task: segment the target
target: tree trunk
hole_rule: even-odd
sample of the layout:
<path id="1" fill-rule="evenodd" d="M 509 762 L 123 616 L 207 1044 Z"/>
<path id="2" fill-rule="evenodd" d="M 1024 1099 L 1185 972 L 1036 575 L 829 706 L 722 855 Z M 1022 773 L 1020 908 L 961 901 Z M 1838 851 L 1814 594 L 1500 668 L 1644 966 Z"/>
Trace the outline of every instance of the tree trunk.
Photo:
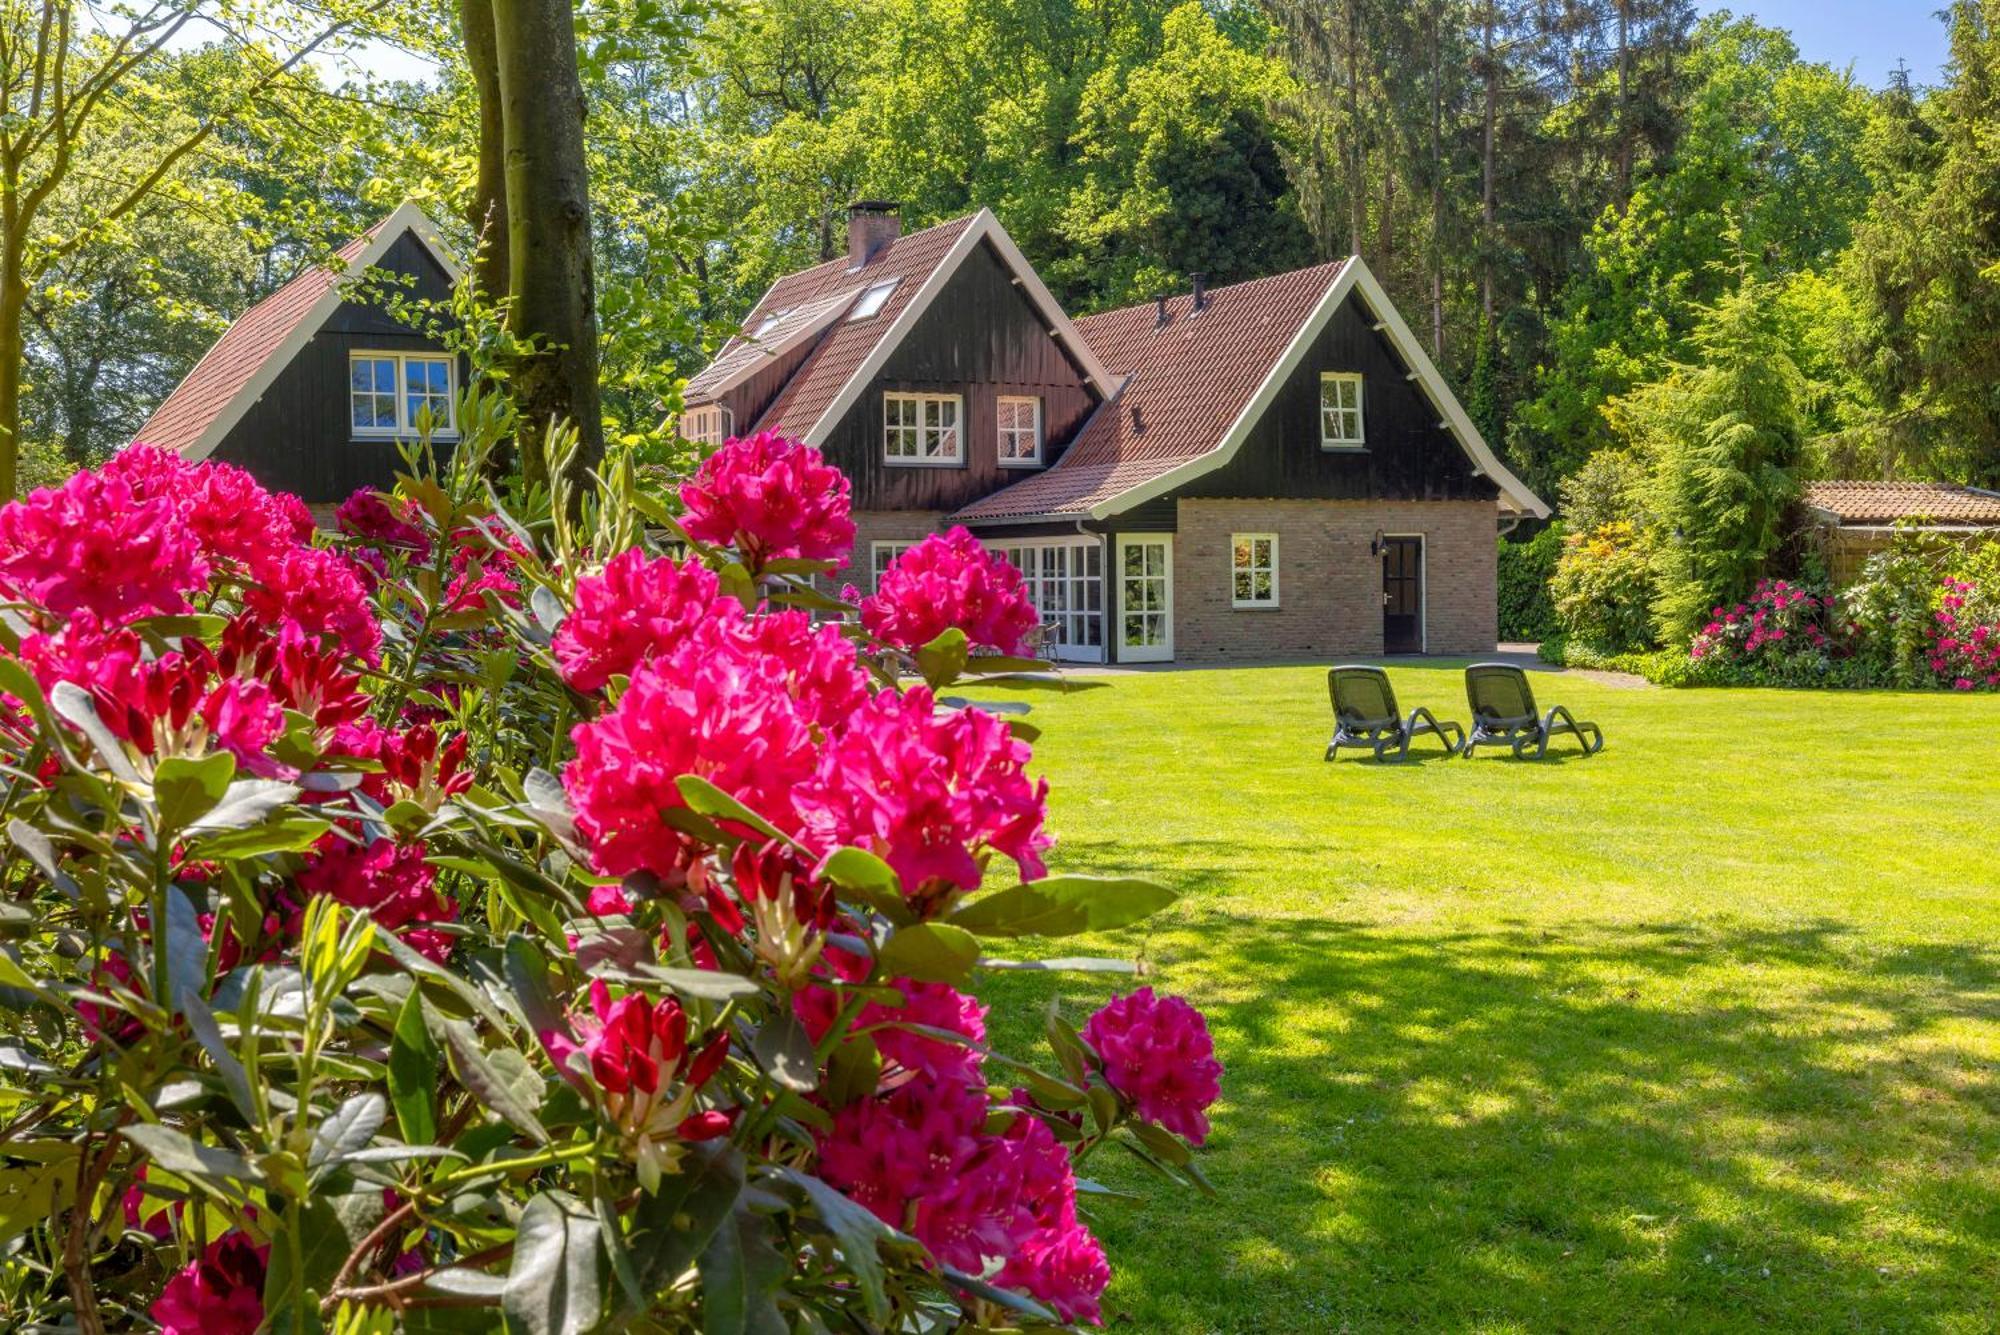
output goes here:
<path id="1" fill-rule="evenodd" d="M 536 346 L 514 371 L 513 392 L 519 410 L 523 476 L 530 485 L 547 480 L 544 440 L 553 421 L 574 423 L 581 443 L 568 471 L 579 495 L 603 453 L 590 219 L 583 134 L 584 100 L 577 69 L 573 9 L 570 0 L 493 0 L 499 90 L 502 97 L 512 331 Z"/>
<path id="2" fill-rule="evenodd" d="M 1617 60 L 1617 130 L 1616 197 L 1619 212 L 1623 214 L 1629 204 L 1632 164 L 1629 81 L 1629 0 L 1615 0 L 1618 39 Z"/>
<path id="3" fill-rule="evenodd" d="M 1482 310 L 1484 325 L 1491 328 L 1495 314 L 1494 266 L 1496 206 L 1495 163 L 1499 76 L 1496 61 L 1494 0 L 1488 0 L 1483 9 L 1482 48 L 1484 95 L 1484 112 L 1482 158 L 1482 225 L 1480 243 Z"/>
<path id="4" fill-rule="evenodd" d="M 22 273 L 21 254 L 11 243 L 0 254 L 0 504 L 17 496 L 22 377 L 25 354 L 24 317 L 29 294 Z"/>
<path id="5" fill-rule="evenodd" d="M 493 0 L 460 0 L 459 9 L 466 58 L 478 97 L 480 118 L 477 175 L 467 220 L 482 244 L 474 267 L 474 281 L 481 298 L 491 302 L 505 297 L 510 289 L 509 231 L 505 171 L 505 134 L 499 78 Z"/>

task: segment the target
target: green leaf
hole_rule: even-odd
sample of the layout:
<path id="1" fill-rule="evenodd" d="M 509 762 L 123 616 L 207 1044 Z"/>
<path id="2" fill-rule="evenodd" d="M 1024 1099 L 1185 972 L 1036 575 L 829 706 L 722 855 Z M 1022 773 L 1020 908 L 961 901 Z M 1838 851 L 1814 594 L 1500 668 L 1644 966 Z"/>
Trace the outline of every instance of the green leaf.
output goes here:
<path id="1" fill-rule="evenodd" d="M 878 1085 L 882 1068 L 882 1059 L 878 1046 L 872 1038 L 862 1035 L 843 1041 L 834 1050 L 829 1061 L 827 1092 L 829 1104 L 836 1111 L 872 1094 Z"/>
<path id="2" fill-rule="evenodd" d="M 223 1189 L 232 1199 L 243 1200 L 243 1185 L 262 1183 L 262 1177 L 249 1161 L 238 1154 L 198 1143 L 180 1131 L 162 1125 L 141 1123 L 122 1127 L 120 1134 L 143 1151 L 162 1170 L 177 1176 Z"/>
<path id="3" fill-rule="evenodd" d="M 901 1236 L 866 1209 L 818 1178 L 789 1168 L 779 1170 L 785 1179 L 802 1189 L 815 1213 L 834 1240 L 849 1272 L 854 1276 L 870 1317 L 879 1323 L 887 1320 L 889 1310 L 884 1284 L 884 1269 L 879 1249 L 882 1243 Z"/>
<path id="4" fill-rule="evenodd" d="M 281 820 L 234 830 L 189 831 L 190 847 L 205 858 L 224 860 L 242 859 L 276 853 L 302 851 L 313 846 L 332 827 L 328 821 L 314 816 L 296 815 Z"/>
<path id="5" fill-rule="evenodd" d="M 191 987 L 180 993 L 182 1011 L 190 1029 L 216 1066 L 232 1102 L 247 1124 L 256 1125 L 257 1115 L 253 1091 L 245 1068 L 226 1043 L 215 1018 L 198 987 Z"/>
<path id="6" fill-rule="evenodd" d="M 983 936 L 1000 937 L 1040 936 L 1055 937 L 1120 928 L 1143 919 L 1177 901 L 1180 892 L 1142 879 L 1071 875 L 1051 877 L 994 892 L 960 906 L 948 919 L 952 924 Z"/>
<path id="7" fill-rule="evenodd" d="M 1052 1051 L 1072 1084 L 1080 1087 L 1085 1084 L 1090 1062 L 1088 1051 L 1074 1028 L 1060 1015 L 1059 998 L 1051 997 L 1045 1015 L 1045 1032 Z"/>
<path id="8" fill-rule="evenodd" d="M 55 684 L 49 695 L 49 703 L 56 713 L 88 738 L 107 768 L 119 780 L 136 784 L 140 778 L 126 754 L 122 742 L 104 725 L 88 692 L 71 682 L 63 681 Z"/>
<path id="9" fill-rule="evenodd" d="M 787 1258 L 772 1245 L 770 1220 L 740 1208 L 713 1233 L 697 1264 L 703 1292 L 702 1325 L 703 1335 L 784 1335 L 786 1328 L 774 1297 L 790 1268 Z"/>
<path id="10" fill-rule="evenodd" d="M 1000 1288 L 966 1272 L 950 1267 L 943 1267 L 941 1273 L 952 1285 L 985 1301 L 1012 1311 L 1039 1323 L 1053 1325 L 1058 1323 L 1058 1317 L 1052 1312 L 1020 1294 Z"/>
<path id="11" fill-rule="evenodd" d="M 579 1335 L 593 1329 L 602 1318 L 601 1235 L 596 1216 L 566 1194 L 550 1192 L 534 1197 L 521 1214 L 511 1266 L 502 1293 L 502 1307 L 511 1328 L 531 1335 Z"/>
<path id="12" fill-rule="evenodd" d="M 965 633 L 957 627 L 950 627 L 917 651 L 915 656 L 920 671 L 928 685 L 935 691 L 953 682 L 965 671 L 970 655 L 970 646 Z"/>
<path id="13" fill-rule="evenodd" d="M 190 834 L 244 829 L 260 823 L 274 811 L 296 799 L 300 791 L 295 785 L 264 779 L 241 779 L 230 783 L 221 798 L 213 807 L 187 827 Z"/>
<path id="14" fill-rule="evenodd" d="M 759 1064 L 779 1086 L 800 1093 L 811 1092 L 818 1084 L 813 1044 L 803 1025 L 790 1006 L 775 1010 L 760 1028 L 754 1041 L 753 1052 Z"/>
<path id="15" fill-rule="evenodd" d="M 844 847 L 835 850 L 821 864 L 818 875 L 885 916 L 895 925 L 915 922 L 915 916 L 904 897 L 899 877 L 886 861 L 862 848 Z"/>
<path id="16" fill-rule="evenodd" d="M 658 1294 L 695 1263 L 713 1233 L 732 1211 L 744 1188 L 744 1162 L 740 1151 L 725 1139 L 692 1146 L 681 1162 L 681 1171 L 663 1178 L 654 1194 L 642 1196 L 632 1214 L 633 1222 L 629 1242 L 641 1292 Z"/>
<path id="17" fill-rule="evenodd" d="M 235 757 L 227 751 L 218 751 L 199 760 L 178 756 L 167 757 L 156 765 L 153 788 L 162 826 L 168 830 L 179 830 L 210 811 L 221 801 L 235 775 Z"/>
<path id="18" fill-rule="evenodd" d="M 889 975 L 922 981 L 954 984 L 963 980 L 979 957 L 979 945 L 976 938 L 961 927 L 945 923 L 918 923 L 898 928 L 876 953 L 880 964 Z"/>
<path id="19" fill-rule="evenodd" d="M 397 1017 L 387 1064 L 387 1084 L 403 1139 L 417 1145 L 430 1143 L 438 1133 L 434 1106 L 442 1057 L 425 1023 L 424 1004 L 419 990 L 412 988 Z"/>
<path id="20" fill-rule="evenodd" d="M 640 963 L 635 966 L 634 976 L 663 983 L 672 991 L 686 998 L 718 1002 L 747 999 L 761 994 L 761 989 L 755 980 L 741 975 L 718 971 Z"/>
<path id="21" fill-rule="evenodd" d="M 459 1021 L 446 1021 L 442 1027 L 453 1070 L 460 1082 L 485 1106 L 523 1134 L 541 1144 L 550 1144 L 550 1137 L 536 1116 L 543 1084 L 530 1066 L 511 1048 L 485 1052 L 471 1028 Z M 503 1054 L 512 1056 L 513 1063 L 506 1063 Z M 524 1070 L 529 1081 L 519 1079 Z"/>
<path id="22" fill-rule="evenodd" d="M 169 970 L 169 985 L 177 1007 L 187 1005 L 190 999 L 198 1001 L 210 980 L 208 973 L 208 943 L 202 932 L 195 907 L 184 892 L 177 887 L 169 887 L 166 893 L 167 927 L 165 947 Z"/>
<path id="23" fill-rule="evenodd" d="M 676 787 L 688 808 L 701 815 L 733 821 L 746 826 L 767 837 L 791 844 L 796 842 L 739 800 L 699 775 L 683 774 L 676 779 Z"/>
<path id="24" fill-rule="evenodd" d="M 351 1096 L 315 1129 L 307 1157 L 308 1171 L 334 1165 L 345 1156 L 365 1148 L 386 1122 L 389 1106 L 380 1093 L 369 1091 Z"/>
<path id="25" fill-rule="evenodd" d="M 524 935 L 516 933 L 509 936 L 504 951 L 504 973 L 530 1029 L 537 1034 L 551 1031 L 569 1032 L 568 1019 L 554 1001 L 548 978 L 547 958 L 544 949 Z"/>

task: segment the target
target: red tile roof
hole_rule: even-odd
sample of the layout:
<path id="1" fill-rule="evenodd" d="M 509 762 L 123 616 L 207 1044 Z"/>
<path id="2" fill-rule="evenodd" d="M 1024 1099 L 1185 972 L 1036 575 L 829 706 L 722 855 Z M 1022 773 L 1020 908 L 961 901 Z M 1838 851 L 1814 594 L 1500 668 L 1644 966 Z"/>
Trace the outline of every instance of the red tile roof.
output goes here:
<path id="1" fill-rule="evenodd" d="M 1193 313 L 1191 294 L 1169 300 L 1167 324 L 1160 326 L 1154 302 L 1116 310 L 1077 320 L 1079 331 L 1114 374 L 1130 375 L 1118 397 L 1100 408 L 1062 457 L 1048 469 L 963 508 L 955 518 L 992 521 L 1035 516 L 1079 514 L 1216 449 L 1338 277 L 1345 261 L 1334 262 L 1211 290 L 1203 310 Z"/>
<path id="2" fill-rule="evenodd" d="M 768 313 L 798 310 L 840 294 L 897 278 L 901 279 L 878 314 L 862 321 L 836 323 L 811 351 L 752 429 L 803 438 L 813 427 L 942 262 L 977 215 L 970 215 L 902 236 L 871 258 L 861 270 L 851 272 L 844 256 L 778 280 L 743 325 L 753 331 Z"/>
<path id="3" fill-rule="evenodd" d="M 264 364 L 296 331 L 320 300 L 346 277 L 346 271 L 394 216 L 389 217 L 334 252 L 340 268 L 313 264 L 237 318 L 183 380 L 155 410 L 133 440 L 183 452 L 195 444 L 253 378 Z"/>
<path id="4" fill-rule="evenodd" d="M 744 326 L 744 332 L 731 337 L 717 353 L 713 361 L 686 384 L 683 399 L 689 403 L 710 402 L 717 395 L 825 327 L 849 307 L 863 288 L 851 285 L 790 308 L 780 306 Z"/>
<path id="5" fill-rule="evenodd" d="M 1902 520 L 1923 520 L 1938 524 L 2000 525 L 2000 492 L 1990 491 L 1942 483 L 1857 481 L 1825 481 L 1808 483 L 1804 491 L 1807 504 L 1832 515 L 1842 524 L 1892 524 Z"/>

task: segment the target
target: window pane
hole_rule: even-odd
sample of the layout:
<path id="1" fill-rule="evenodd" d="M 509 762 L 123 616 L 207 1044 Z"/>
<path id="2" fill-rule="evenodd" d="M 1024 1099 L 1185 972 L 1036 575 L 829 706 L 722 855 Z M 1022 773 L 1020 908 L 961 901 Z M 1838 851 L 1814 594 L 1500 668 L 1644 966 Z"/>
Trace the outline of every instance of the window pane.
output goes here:
<path id="1" fill-rule="evenodd" d="M 1257 601 L 1267 602 L 1273 600 L 1273 594 L 1272 575 L 1267 571 L 1259 571 L 1252 576 L 1253 584 L 1253 590 L 1252 597 Z"/>

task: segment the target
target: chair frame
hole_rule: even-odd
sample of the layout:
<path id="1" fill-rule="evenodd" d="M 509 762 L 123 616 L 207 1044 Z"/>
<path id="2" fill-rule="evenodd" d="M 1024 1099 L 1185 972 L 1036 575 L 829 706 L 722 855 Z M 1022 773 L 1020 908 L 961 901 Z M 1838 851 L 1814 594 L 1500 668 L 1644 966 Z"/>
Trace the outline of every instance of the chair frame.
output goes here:
<path id="1" fill-rule="evenodd" d="M 1338 665 L 1328 670 L 1328 691 L 1335 714 L 1335 731 L 1322 758 L 1332 762 L 1342 746 L 1369 748 L 1378 762 L 1387 760 L 1390 747 L 1395 747 L 1394 760 L 1407 759 L 1412 740 L 1423 735 L 1437 735 L 1445 745 L 1447 755 L 1455 754 L 1467 738 L 1465 727 L 1453 721 L 1440 721 L 1425 707 L 1414 708 L 1406 718 L 1395 712 L 1395 694 L 1384 669 L 1367 665 Z M 1340 674 L 1364 674 L 1378 678 L 1393 713 L 1379 718 L 1350 720 L 1342 715 L 1337 683 Z"/>
<path id="2" fill-rule="evenodd" d="M 1524 670 L 1513 664 L 1488 662 L 1470 665 L 1466 670 L 1468 703 L 1474 723 L 1458 754 L 1470 759 L 1479 745 L 1509 745 L 1515 758 L 1523 758 L 1531 745 L 1533 759 L 1545 758 L 1552 738 L 1566 734 L 1576 736 L 1583 756 L 1595 755 L 1606 744 L 1602 730 L 1596 723 L 1577 720 L 1566 707 L 1556 704 L 1543 713 L 1536 713 L 1533 693 Z M 1517 676 L 1531 712 L 1507 717 L 1482 715 L 1472 688 L 1475 673 L 1504 673 Z"/>

